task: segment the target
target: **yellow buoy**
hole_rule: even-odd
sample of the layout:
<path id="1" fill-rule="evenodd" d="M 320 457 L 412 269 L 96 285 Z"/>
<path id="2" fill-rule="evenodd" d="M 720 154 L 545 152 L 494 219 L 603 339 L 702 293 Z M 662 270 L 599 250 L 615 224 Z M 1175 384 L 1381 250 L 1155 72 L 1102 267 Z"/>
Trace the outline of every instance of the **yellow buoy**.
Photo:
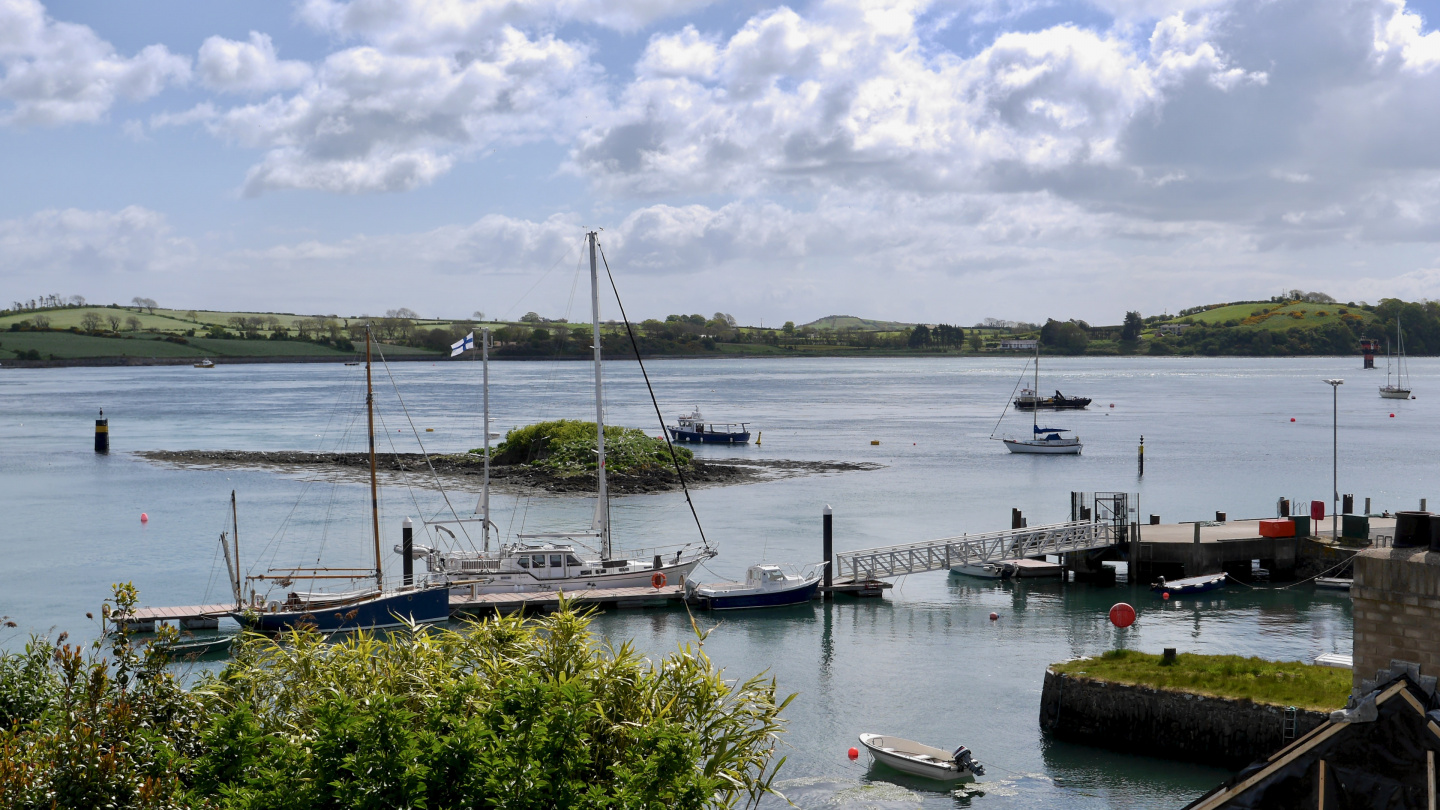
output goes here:
<path id="1" fill-rule="evenodd" d="M 871 440 L 870 443 L 872 446 L 879 445 L 881 441 L 877 440 Z"/>

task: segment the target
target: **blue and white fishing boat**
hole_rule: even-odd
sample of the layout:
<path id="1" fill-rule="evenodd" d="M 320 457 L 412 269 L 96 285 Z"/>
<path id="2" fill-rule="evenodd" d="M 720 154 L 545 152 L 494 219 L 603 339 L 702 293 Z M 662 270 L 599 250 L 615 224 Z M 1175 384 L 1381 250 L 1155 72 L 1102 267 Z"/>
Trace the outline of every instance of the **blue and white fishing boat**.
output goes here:
<path id="1" fill-rule="evenodd" d="M 1226 585 L 1227 575 L 1223 573 L 1190 577 L 1168 581 L 1164 577 L 1160 577 L 1156 583 L 1152 584 L 1151 591 L 1162 594 L 1168 593 L 1172 596 L 1188 595 L 1217 589 Z"/>
<path id="2" fill-rule="evenodd" d="M 700 585 L 687 583 L 687 593 L 691 599 L 711 610 L 724 610 L 772 607 L 806 603 L 813 599 L 820 583 L 821 574 L 826 564 L 822 562 L 797 569 L 793 566 L 772 564 L 760 564 L 749 567 L 745 583 L 727 582 Z"/>
<path id="3" fill-rule="evenodd" d="M 748 429 L 748 423 L 707 423 L 697 406 L 690 414 L 678 416 L 678 425 L 666 427 L 673 441 L 693 443 L 746 444 L 750 441 L 751 435 Z"/>
<path id="4" fill-rule="evenodd" d="M 290 628 L 309 627 L 323 632 L 390 627 L 410 622 L 425 623 L 448 621 L 449 615 L 449 590 L 442 586 L 408 584 L 388 589 L 385 584 L 380 541 L 370 341 L 370 331 L 366 328 L 366 406 L 369 430 L 370 490 L 374 569 L 303 567 L 273 569 L 247 577 L 252 588 L 248 602 L 241 584 L 239 561 L 238 519 L 235 523 L 233 568 L 229 549 L 221 536 L 236 606 L 231 616 L 247 628 L 266 633 L 279 632 Z M 268 583 L 288 588 L 297 581 L 311 582 L 320 580 L 348 582 L 344 591 L 290 590 L 282 600 L 272 600 L 256 593 L 256 586 Z M 235 510 L 232 492 L 232 519 Z"/>

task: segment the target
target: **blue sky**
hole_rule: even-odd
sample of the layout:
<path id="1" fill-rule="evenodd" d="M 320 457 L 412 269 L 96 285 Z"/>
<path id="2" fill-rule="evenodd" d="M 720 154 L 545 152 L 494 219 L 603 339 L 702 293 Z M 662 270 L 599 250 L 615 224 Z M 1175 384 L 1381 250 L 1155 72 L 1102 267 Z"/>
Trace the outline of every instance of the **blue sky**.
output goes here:
<path id="1" fill-rule="evenodd" d="M 303 0 L 293 3 L 0 1 L 0 296 L 9 301 L 52 292 L 106 303 L 143 295 L 177 307 L 359 314 L 406 306 L 432 316 L 582 315 L 573 294 L 584 228 L 598 226 L 632 314 L 728 311 L 745 323 L 805 321 L 831 313 L 966 325 L 987 317 L 1117 322 L 1127 308 L 1151 314 L 1207 302 L 1261 298 L 1295 287 L 1328 291 L 1342 300 L 1440 298 L 1440 52 L 1434 4 L 1376 0 L 1169 0 L 727 3 L 698 0 Z"/>

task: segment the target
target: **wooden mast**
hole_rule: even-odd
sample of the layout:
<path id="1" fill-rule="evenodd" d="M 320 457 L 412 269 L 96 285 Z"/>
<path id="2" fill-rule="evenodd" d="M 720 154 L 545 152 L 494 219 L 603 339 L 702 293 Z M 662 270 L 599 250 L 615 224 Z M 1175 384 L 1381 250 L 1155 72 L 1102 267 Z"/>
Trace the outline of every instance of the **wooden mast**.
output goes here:
<path id="1" fill-rule="evenodd" d="M 236 493 L 232 489 L 232 519 L 234 554 L 234 591 L 238 608 L 243 607 L 243 593 L 241 581 L 241 574 L 238 535 L 238 511 L 236 503 Z"/>
<path id="2" fill-rule="evenodd" d="M 378 495 L 373 403 L 373 393 L 371 359 L 371 333 L 369 324 L 366 323 L 366 372 L 367 388 L 366 399 L 369 441 L 370 487 L 372 506 L 372 522 L 374 546 L 375 576 L 378 590 L 383 592 L 383 576 L 378 515 Z"/>

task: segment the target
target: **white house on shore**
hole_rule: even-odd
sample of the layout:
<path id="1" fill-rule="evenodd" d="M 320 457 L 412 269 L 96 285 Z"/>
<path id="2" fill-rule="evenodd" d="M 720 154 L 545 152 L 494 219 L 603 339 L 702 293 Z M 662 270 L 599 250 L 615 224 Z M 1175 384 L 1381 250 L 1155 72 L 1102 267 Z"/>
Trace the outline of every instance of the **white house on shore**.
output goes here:
<path id="1" fill-rule="evenodd" d="M 1021 339 L 1007 338 L 1001 340 L 999 346 L 1000 350 L 1010 350 L 1035 351 L 1038 343 L 1038 339 Z"/>

